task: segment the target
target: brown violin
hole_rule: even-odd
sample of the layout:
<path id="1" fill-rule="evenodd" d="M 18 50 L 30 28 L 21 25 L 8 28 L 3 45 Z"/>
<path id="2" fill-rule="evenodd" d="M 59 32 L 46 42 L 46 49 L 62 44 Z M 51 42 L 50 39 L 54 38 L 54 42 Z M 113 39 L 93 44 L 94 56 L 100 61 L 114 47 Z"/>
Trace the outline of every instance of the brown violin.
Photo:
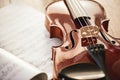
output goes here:
<path id="1" fill-rule="evenodd" d="M 62 44 L 60 46 L 56 46 L 52 47 L 52 57 L 54 69 L 53 74 L 53 80 L 120 80 L 120 42 L 115 38 L 108 34 L 108 27 L 109 19 L 106 18 L 106 14 L 104 9 L 102 5 L 97 2 L 93 0 L 64 0 L 62 1 L 58 1 L 51 4 L 47 6 L 46 11 L 46 19 L 45 24 L 47 29 L 50 33 L 50 37 L 53 38 L 58 38 L 62 40 Z"/>

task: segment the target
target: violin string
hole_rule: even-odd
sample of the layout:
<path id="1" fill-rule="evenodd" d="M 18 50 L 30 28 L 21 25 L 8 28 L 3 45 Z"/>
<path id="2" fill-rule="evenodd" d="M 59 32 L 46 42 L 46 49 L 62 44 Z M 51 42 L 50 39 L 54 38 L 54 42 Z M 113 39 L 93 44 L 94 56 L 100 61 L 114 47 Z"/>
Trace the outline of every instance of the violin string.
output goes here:
<path id="1" fill-rule="evenodd" d="M 77 15 L 75 11 L 74 13 L 74 8 L 72 6 L 72 2 L 70 0 L 69 4 L 71 5 L 71 9 L 74 14 L 75 17 L 77 17 Z M 78 20 L 81 26 L 83 26 L 80 20 Z"/>
<path id="2" fill-rule="evenodd" d="M 72 2 L 70 0 L 69 4 L 71 5 L 71 9 L 75 17 L 77 17 L 77 15 L 74 11 L 74 7 L 72 6 Z M 78 19 L 79 22 L 82 27 L 83 27 L 83 26 L 80 20 Z M 90 43 L 88 39 L 89 45 Z M 87 49 L 85 48 L 84 48 L 85 50 Z"/>
<path id="3" fill-rule="evenodd" d="M 76 14 L 75 16 L 78 20 L 80 24 L 81 22 L 81 27 L 85 27 L 82 25 L 82 23 L 78 17 L 77 16 Z M 89 45 L 91 46 L 90 42 L 88 38 L 86 38 L 88 42 Z M 70 2 L 72 6 L 72 3 L 75 3 L 73 2 L 72 1 L 72 0 Z M 77 9 L 79 7 L 75 6 L 75 4 L 74 5 Z M 74 7 L 72 7 L 73 11 L 74 9 Z M 76 13 L 74 11 L 72 12 Z M 84 28 L 83 30 L 85 31 Z M 80 14 L 80 13 L 79 12 L 79 14 Z"/>
<path id="4" fill-rule="evenodd" d="M 82 7 L 81 7 L 82 6 L 81 3 L 79 1 L 77 2 L 77 0 L 73 2 L 78 12 L 79 12 L 79 14 L 83 14 L 84 15 L 83 11 L 82 11 Z M 81 18 L 84 20 L 85 24 L 88 26 L 90 25 L 87 22 L 84 17 Z M 91 46 L 90 40 L 88 38 L 86 38 L 90 46 Z M 90 37 L 94 46 L 95 44 L 92 37 Z M 78 21 L 80 22 L 79 17 L 77 17 Z M 89 26 L 88 29 L 90 30 Z M 80 11 L 81 8 L 81 11 Z M 84 27 L 84 26 L 81 26 Z M 78 3 L 79 2 L 79 4 Z M 72 0 L 71 0 L 72 1 Z M 80 5 L 79 5 L 80 4 Z M 86 15 L 86 14 L 85 14 Z M 91 33 L 90 33 L 91 34 Z"/>
<path id="5" fill-rule="evenodd" d="M 72 7 L 72 2 L 69 2 L 71 6 L 72 12 L 73 12 L 75 17 L 77 17 L 77 15 L 74 11 L 74 7 Z M 78 20 L 80 24 L 82 28 L 83 26 L 80 20 L 78 18 Z M 88 39 L 87 40 L 90 46 L 90 43 Z M 88 50 L 84 47 L 83 48 L 84 50 Z"/>
<path id="6" fill-rule="evenodd" d="M 84 11 L 87 16 L 88 14 L 84 7 L 82 6 L 81 6 Z M 77 2 L 81 5 L 80 1 Z M 95 26 L 97 26 L 96 23 Z M 97 34 L 94 35 L 97 36 Z"/>
<path id="7" fill-rule="evenodd" d="M 87 11 L 85 10 L 85 8 L 83 8 L 83 5 L 80 3 L 80 1 L 78 1 L 78 0 L 74 1 L 78 7 L 77 9 L 78 9 L 79 13 L 81 13 L 82 12 L 83 15 L 85 13 L 86 16 L 88 16 L 88 14 Z M 87 26 L 89 26 L 90 24 L 88 24 L 84 17 L 81 18 L 83 19 Z M 90 37 L 94 46 L 95 44 L 93 40 L 94 38 L 93 37 Z M 81 12 L 79 11 L 79 9 L 82 9 Z M 87 28 L 90 30 L 90 27 Z M 84 13 L 82 12 L 83 9 Z M 92 34 L 91 31 L 90 34 Z M 90 23 L 91 23 L 91 22 Z M 96 35 L 96 34 L 95 35 Z"/>
<path id="8" fill-rule="evenodd" d="M 84 15 L 84 12 L 82 10 L 81 4 L 80 6 L 78 3 L 80 1 L 76 2 L 78 0 L 74 1 L 77 7 L 76 7 L 79 13 L 80 14 Z M 82 17 L 82 18 L 88 27 L 88 25 L 89 25 L 86 21 L 84 17 Z M 81 8 L 81 12 L 80 10 Z M 86 15 L 86 14 L 85 13 L 85 15 Z M 79 18 L 78 17 L 78 19 L 79 19 Z"/>
<path id="9" fill-rule="evenodd" d="M 72 3 L 75 3 L 71 1 L 73 0 L 69 1 L 69 2 L 71 6 L 71 8 L 75 14 L 74 10 L 74 6 L 73 8 Z M 78 18 L 76 14 L 75 15 L 75 16 L 78 20 L 81 25 L 81 27 L 84 27 L 82 23 L 79 18 Z M 90 46 L 91 46 L 90 42 L 88 38 L 86 38 Z M 83 30 L 85 31 L 84 28 Z M 77 6 L 76 7 L 77 9 Z"/>
<path id="10" fill-rule="evenodd" d="M 85 8 L 82 7 L 84 6 L 81 6 L 84 11 L 86 15 L 87 14 L 88 16 L 87 10 L 86 12 Z M 80 2 L 80 1 L 77 2 L 81 5 Z M 110 27 L 111 31 L 113 30 L 111 29 Z M 97 34 L 94 35 L 97 36 Z M 95 25 L 97 26 L 96 23 Z M 109 41 L 110 41 L 110 40 L 109 39 Z"/>
<path id="11" fill-rule="evenodd" d="M 80 1 L 77 0 L 78 2 L 79 3 L 78 6 L 82 8 L 87 16 L 88 16 L 88 14 L 84 7 L 82 6 L 82 4 L 80 3 Z M 88 21 L 91 23 L 91 20 Z M 95 26 L 97 26 L 96 23 Z M 81 4 L 79 5 L 79 4 Z M 95 34 L 95 35 L 97 35 Z"/>

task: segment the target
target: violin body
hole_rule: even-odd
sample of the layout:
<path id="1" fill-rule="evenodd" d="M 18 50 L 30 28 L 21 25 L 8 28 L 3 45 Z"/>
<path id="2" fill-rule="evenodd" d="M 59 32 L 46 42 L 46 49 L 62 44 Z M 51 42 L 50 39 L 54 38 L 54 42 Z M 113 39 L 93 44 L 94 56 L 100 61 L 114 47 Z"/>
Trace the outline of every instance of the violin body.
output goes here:
<path id="1" fill-rule="evenodd" d="M 104 8 L 98 3 L 92 0 L 81 0 L 80 2 L 88 13 L 88 15 L 81 15 L 76 12 L 76 15 L 73 15 L 73 13 L 68 7 L 70 6 L 66 5 L 66 2 L 60 1 L 52 3 L 46 8 L 46 20 L 45 24 L 47 29 L 50 33 L 50 37 L 53 38 L 60 38 L 58 39 L 62 40 L 62 44 L 60 46 L 56 46 L 52 47 L 52 57 L 54 69 L 53 74 L 53 79 L 55 80 L 59 79 L 58 76 L 59 72 L 65 68 L 71 65 L 81 63 L 86 63 L 95 64 L 95 62 L 89 54 L 89 52 L 87 48 L 86 47 L 87 45 L 91 45 L 100 44 L 104 45 L 105 49 L 105 58 L 104 62 L 105 62 L 106 69 L 110 77 L 110 80 L 120 80 L 120 42 L 116 40 L 117 39 L 113 37 L 107 33 L 108 31 L 108 25 L 109 21 L 106 17 L 106 14 Z M 78 22 L 76 18 L 79 17 L 79 19 L 83 24 L 81 26 Z M 88 25 L 85 25 L 85 23 L 80 17 L 84 17 Z M 86 31 L 84 30 L 88 31 L 86 35 L 82 34 Z M 89 35 L 91 35 L 94 37 L 89 37 Z M 79 12 L 82 13 L 82 11 Z M 90 30 L 91 32 L 91 33 L 89 32 Z M 88 17 L 90 18 L 85 18 Z M 86 41 L 88 40 L 89 42 Z M 95 33 L 96 31 L 96 35 Z M 83 26 L 85 27 L 82 27 Z M 95 31 L 92 31 L 93 30 Z M 86 37 L 88 38 L 85 38 Z"/>

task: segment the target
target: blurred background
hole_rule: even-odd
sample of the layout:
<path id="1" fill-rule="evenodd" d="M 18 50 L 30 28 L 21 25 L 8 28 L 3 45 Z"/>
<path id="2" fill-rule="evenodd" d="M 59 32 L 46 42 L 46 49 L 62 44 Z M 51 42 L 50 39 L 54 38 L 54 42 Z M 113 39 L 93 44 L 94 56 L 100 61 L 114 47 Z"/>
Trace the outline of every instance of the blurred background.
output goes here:
<path id="1" fill-rule="evenodd" d="M 119 37 L 120 39 L 120 25 L 119 27 L 120 23 L 120 5 L 119 7 L 120 3 L 120 0 L 94 0 L 102 4 L 106 11 L 107 15 L 110 20 L 109 29 L 110 32 L 109 33 L 116 37 Z M 27 5 L 31 6 L 36 9 L 44 13 L 45 11 L 45 7 L 50 3 L 56 1 L 60 1 L 58 0 L 0 0 L 0 8 L 1 8 L 15 2 L 27 4 Z"/>
<path id="2" fill-rule="evenodd" d="M 47 7 L 45 6 L 52 2 L 57 1 L 59 0 L 0 0 L 0 7 L 3 7 L 9 4 L 17 2 L 20 3 L 24 3 L 33 7 L 36 9 L 41 10 L 39 11 L 44 11 L 44 7 Z"/>

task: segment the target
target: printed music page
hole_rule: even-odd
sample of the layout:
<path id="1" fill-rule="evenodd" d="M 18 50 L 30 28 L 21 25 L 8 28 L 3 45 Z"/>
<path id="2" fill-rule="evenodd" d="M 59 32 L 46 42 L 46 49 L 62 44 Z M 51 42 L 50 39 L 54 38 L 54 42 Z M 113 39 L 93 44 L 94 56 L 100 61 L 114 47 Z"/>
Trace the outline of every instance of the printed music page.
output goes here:
<path id="1" fill-rule="evenodd" d="M 8 52 L 3 49 L 0 48 L 0 80 L 29 80 L 36 75 L 40 73 L 41 73 L 43 72 L 39 70 L 33 66 L 27 63 L 26 63 L 23 61 L 19 59 L 15 56 Z"/>
<path id="2" fill-rule="evenodd" d="M 46 72 L 47 73 L 49 78 L 53 77 L 52 76 L 52 63 L 51 58 L 52 54 L 51 47 L 57 45 L 58 45 L 61 43 L 60 40 L 56 39 L 51 39 L 49 38 L 49 34 L 45 27 L 44 23 L 45 21 L 45 15 L 42 13 L 30 7 L 23 4 L 22 4 L 15 3 L 0 9 L 0 47 L 6 50 L 24 61 L 29 63 L 29 64 L 33 65 L 38 68 L 42 71 Z M 22 78 L 21 80 L 23 80 Z M 24 74 L 23 75 L 24 77 Z"/>

